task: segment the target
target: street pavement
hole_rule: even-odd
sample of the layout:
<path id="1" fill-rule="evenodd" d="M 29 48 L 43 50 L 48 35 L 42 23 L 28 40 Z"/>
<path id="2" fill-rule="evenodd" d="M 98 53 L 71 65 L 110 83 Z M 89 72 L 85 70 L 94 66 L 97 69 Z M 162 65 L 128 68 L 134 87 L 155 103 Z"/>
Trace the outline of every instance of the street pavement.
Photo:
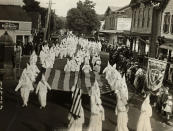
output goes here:
<path id="1" fill-rule="evenodd" d="M 70 109 L 71 99 L 71 92 L 66 92 L 54 91 L 52 90 L 48 92 L 47 105 L 46 109 L 40 109 L 37 95 L 33 92 L 31 93 L 27 109 L 22 107 L 22 101 L 20 96 L 20 92 L 15 92 L 14 90 L 18 82 L 11 79 L 15 75 L 11 72 L 9 79 L 5 79 L 3 82 L 3 95 L 4 103 L 3 101 L 4 108 L 0 112 L 0 131 L 62 131 L 67 129 L 68 119 L 68 113 Z M 115 94 L 105 94 L 101 97 L 105 111 L 105 121 L 103 121 L 103 131 L 114 131 L 116 126 L 116 118 L 115 111 L 116 99 Z M 137 123 L 140 113 L 140 109 L 143 99 L 140 95 L 137 94 L 130 84 L 127 84 L 129 89 L 130 108 L 128 114 L 129 119 L 128 123 L 128 127 L 130 131 L 135 131 Z M 153 131 L 173 131 L 173 127 L 167 125 L 163 123 L 163 120 L 157 112 L 153 108 L 153 114 L 151 119 L 151 123 Z M 84 130 L 86 130 L 88 126 L 90 117 L 90 101 L 89 96 L 83 94 L 82 99 L 84 110 L 85 117 Z M 102 59 L 108 59 L 108 55 L 102 52 Z M 102 62 L 102 67 L 106 66 L 108 62 Z M 20 65 L 24 65 L 23 63 Z"/>
<path id="2" fill-rule="evenodd" d="M 70 107 L 70 103 L 71 101 L 69 92 L 65 92 L 53 91 L 48 92 L 48 98 L 47 107 L 44 109 L 40 109 L 37 97 L 34 92 L 31 94 L 29 103 L 27 108 L 23 108 L 21 98 L 19 92 L 14 92 L 15 87 L 17 83 L 12 80 L 7 80 L 3 82 L 4 96 L 4 109 L 0 113 L 0 131 L 60 131 L 65 130 L 67 126 L 68 122 L 67 117 L 68 119 L 68 114 Z M 105 110 L 105 120 L 103 123 L 103 131 L 114 131 L 116 126 L 116 117 L 114 112 L 115 108 L 115 104 L 116 98 L 114 94 L 106 94 L 102 96 L 103 105 Z M 141 103 L 142 105 L 143 98 L 133 92 L 130 88 L 129 96 L 131 100 L 130 103 L 130 108 L 128 114 L 129 116 L 128 127 L 131 131 L 135 131 L 136 126 L 139 116 Z M 151 123 L 153 131 L 172 131 L 172 127 L 165 124 L 161 123 L 161 119 L 153 108 L 153 115 L 151 119 Z M 83 98 L 83 105 L 85 113 L 85 121 L 84 128 L 86 129 L 88 125 L 90 116 L 90 109 L 89 96 L 85 95 L 81 98 Z"/>

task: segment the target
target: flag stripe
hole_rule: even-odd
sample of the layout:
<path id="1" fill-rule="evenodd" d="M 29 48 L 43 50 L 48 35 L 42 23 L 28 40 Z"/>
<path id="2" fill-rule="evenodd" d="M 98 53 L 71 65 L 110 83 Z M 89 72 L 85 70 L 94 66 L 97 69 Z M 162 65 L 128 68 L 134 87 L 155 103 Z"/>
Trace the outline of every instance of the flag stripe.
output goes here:
<path id="1" fill-rule="evenodd" d="M 70 76 L 69 85 L 70 91 L 73 85 L 74 85 L 75 79 L 75 72 L 71 72 Z"/>
<path id="2" fill-rule="evenodd" d="M 60 89 L 64 89 L 64 84 L 65 72 L 61 70 L 60 73 L 60 77 L 58 83 L 58 88 Z"/>
<path id="3" fill-rule="evenodd" d="M 87 79 L 90 79 L 91 83 L 91 85 L 93 85 L 95 81 L 95 77 L 96 77 L 94 72 L 90 72 L 90 78 Z"/>
<path id="4" fill-rule="evenodd" d="M 48 79 L 48 82 L 51 87 L 52 85 L 53 80 L 55 77 L 55 70 L 53 69 L 51 69 L 50 75 Z"/>
<path id="5" fill-rule="evenodd" d="M 79 104 L 75 107 L 77 108 L 73 111 L 76 111 L 73 113 L 77 115 L 75 116 L 79 116 L 81 107 L 81 96 L 78 103 Z"/>
<path id="6" fill-rule="evenodd" d="M 65 72 L 64 82 L 63 87 L 64 85 L 64 90 L 66 91 L 70 90 L 69 85 L 70 81 L 69 83 L 70 79 L 70 74 L 72 73 L 68 72 Z"/>
<path id="7" fill-rule="evenodd" d="M 57 82 L 58 83 L 60 75 L 60 71 L 59 70 L 55 70 L 55 74 L 52 85 L 52 89 L 56 89 L 57 90 L 58 89 L 57 84 L 58 86 Z"/>
<path id="8" fill-rule="evenodd" d="M 81 104 L 81 90 L 82 89 L 78 88 L 78 84 L 77 82 L 74 92 L 71 94 L 73 95 L 72 98 L 72 104 L 70 112 L 74 115 L 77 116 L 79 116 L 80 110 L 79 110 L 81 107 L 80 108 Z"/>
<path id="9" fill-rule="evenodd" d="M 48 82 L 49 75 L 50 76 L 51 71 L 50 67 L 48 70 L 47 68 L 45 74 L 45 78 Z"/>
<path id="10" fill-rule="evenodd" d="M 82 73 L 78 76 L 81 78 L 81 82 L 80 85 L 81 83 L 81 88 L 85 90 L 86 90 L 85 75 L 84 72 L 80 72 Z"/>
<path id="11" fill-rule="evenodd" d="M 90 80 L 91 76 L 90 73 L 84 73 L 85 75 L 85 83 L 87 90 L 90 86 L 91 88 L 91 78 Z"/>

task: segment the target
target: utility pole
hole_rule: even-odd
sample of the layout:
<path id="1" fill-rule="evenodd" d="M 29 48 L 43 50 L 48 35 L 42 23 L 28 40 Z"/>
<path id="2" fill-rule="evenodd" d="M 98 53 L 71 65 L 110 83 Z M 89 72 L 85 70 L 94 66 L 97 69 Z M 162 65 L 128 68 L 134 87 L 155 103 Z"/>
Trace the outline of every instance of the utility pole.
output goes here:
<path id="1" fill-rule="evenodd" d="M 56 4 L 51 2 L 53 1 L 51 0 L 49 0 L 48 7 L 48 11 L 46 23 L 44 34 L 44 39 L 43 39 L 45 42 L 48 31 L 49 27 L 50 23 L 49 25 L 50 21 L 51 9 L 52 4 Z M 49 31 L 49 33 L 50 33 L 50 32 Z"/>

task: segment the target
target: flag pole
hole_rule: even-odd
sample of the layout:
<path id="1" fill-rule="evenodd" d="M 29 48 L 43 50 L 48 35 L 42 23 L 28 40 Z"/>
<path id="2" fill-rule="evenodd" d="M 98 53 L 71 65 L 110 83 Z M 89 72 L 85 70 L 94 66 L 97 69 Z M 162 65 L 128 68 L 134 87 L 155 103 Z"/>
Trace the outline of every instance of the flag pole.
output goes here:
<path id="1" fill-rule="evenodd" d="M 45 42 L 47 34 L 49 25 L 49 22 L 51 10 L 52 1 L 50 0 L 49 1 L 48 5 L 49 3 L 48 8 L 48 12 L 47 16 L 45 29 L 44 34 L 44 38 L 43 39 Z"/>

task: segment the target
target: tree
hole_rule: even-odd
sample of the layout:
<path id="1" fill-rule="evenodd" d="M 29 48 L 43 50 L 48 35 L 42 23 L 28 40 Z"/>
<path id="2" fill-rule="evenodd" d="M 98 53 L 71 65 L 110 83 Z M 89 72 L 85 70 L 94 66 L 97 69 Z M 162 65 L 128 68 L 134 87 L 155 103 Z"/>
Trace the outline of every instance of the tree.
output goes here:
<path id="1" fill-rule="evenodd" d="M 93 31 L 98 30 L 100 26 L 100 23 L 98 19 L 97 15 L 95 11 L 95 3 L 93 3 L 93 2 L 89 0 L 85 0 L 84 2 L 81 1 L 77 2 L 77 8 L 73 8 L 68 11 L 67 16 L 67 27 L 78 35 L 83 34 L 87 35 L 86 36 L 90 35 Z"/>
<path id="2" fill-rule="evenodd" d="M 39 4 L 41 4 L 37 1 L 33 0 L 23 0 L 24 4 L 23 9 L 27 11 L 28 12 L 39 12 L 40 8 Z"/>
<path id="3" fill-rule="evenodd" d="M 45 25 L 45 20 L 47 13 L 47 9 L 42 7 L 40 7 L 40 2 L 39 2 L 35 0 L 23 0 L 24 4 L 23 9 L 27 12 L 39 12 L 41 16 L 41 24 L 43 28 Z"/>
<path id="4" fill-rule="evenodd" d="M 56 17 L 56 29 L 59 30 L 65 28 L 65 20 L 61 17 Z"/>

